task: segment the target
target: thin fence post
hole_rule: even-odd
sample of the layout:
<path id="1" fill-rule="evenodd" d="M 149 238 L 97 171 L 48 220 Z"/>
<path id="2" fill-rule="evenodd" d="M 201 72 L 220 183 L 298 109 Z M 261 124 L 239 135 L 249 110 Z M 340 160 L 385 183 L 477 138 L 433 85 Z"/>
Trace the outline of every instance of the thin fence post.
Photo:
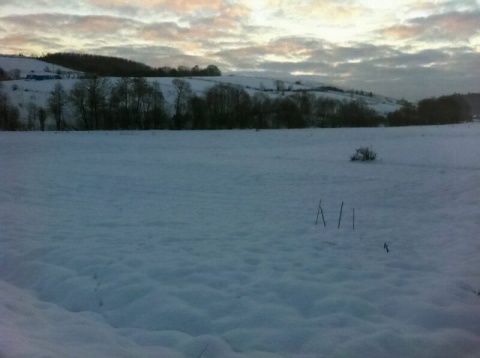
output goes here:
<path id="1" fill-rule="evenodd" d="M 352 226 L 354 232 L 355 229 L 355 208 L 353 208 L 353 213 Z"/>
<path id="2" fill-rule="evenodd" d="M 340 228 L 340 226 L 342 215 L 344 202 L 342 201 L 340 213 L 339 218 L 338 224 L 338 228 Z"/>
<path id="3" fill-rule="evenodd" d="M 326 226 L 326 224 L 323 211 L 322 207 L 320 207 L 321 215 L 322 215 L 322 219 L 324 226 L 325 228 Z"/>
<path id="4" fill-rule="evenodd" d="M 317 213 L 315 225 L 319 224 L 318 223 L 319 214 L 321 209 L 321 199 L 319 202 Z"/>

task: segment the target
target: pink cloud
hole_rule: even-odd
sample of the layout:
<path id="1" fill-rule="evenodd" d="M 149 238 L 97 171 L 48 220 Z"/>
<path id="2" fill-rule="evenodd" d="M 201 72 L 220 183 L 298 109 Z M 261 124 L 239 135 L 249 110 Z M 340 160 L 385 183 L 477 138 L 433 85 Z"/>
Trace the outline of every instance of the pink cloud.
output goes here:
<path id="1" fill-rule="evenodd" d="M 480 33 L 480 11 L 475 12 L 453 12 L 414 19 L 410 20 L 407 24 L 394 26 L 384 29 L 380 32 L 385 36 L 397 39 L 404 40 L 408 39 L 426 41 L 447 40 L 466 41 L 470 38 Z"/>
<path id="2" fill-rule="evenodd" d="M 223 0 L 200 0 L 196 1 L 186 0 L 144 0 L 140 1 L 136 1 L 134 6 L 145 9 L 154 9 L 158 10 L 162 9 L 180 14 L 183 14 L 203 9 L 211 9 L 219 11 L 221 9 L 225 6 Z M 108 9 L 125 6 L 133 6 L 132 1 L 128 0 L 89 0 L 90 3 L 95 6 Z"/>
<path id="3" fill-rule="evenodd" d="M 311 0 L 299 2 L 294 2 L 286 0 L 266 0 L 267 8 L 273 8 L 282 9 L 285 14 L 294 14 L 295 17 L 318 18 L 325 22 L 335 24 L 345 24 L 368 13 L 368 9 L 365 7 L 354 2 L 342 3 L 336 0 L 329 0 L 317 1 Z"/>

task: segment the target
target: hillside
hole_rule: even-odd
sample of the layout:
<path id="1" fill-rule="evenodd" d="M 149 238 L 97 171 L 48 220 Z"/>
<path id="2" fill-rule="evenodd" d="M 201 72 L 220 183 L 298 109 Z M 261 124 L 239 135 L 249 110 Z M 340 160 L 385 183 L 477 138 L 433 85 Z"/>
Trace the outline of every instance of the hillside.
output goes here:
<path id="1" fill-rule="evenodd" d="M 51 63 L 34 58 L 21 56 L 14 56 L 0 55 L 0 68 L 7 73 L 9 72 L 12 73 L 17 70 L 18 70 L 16 75 L 22 79 L 26 78 L 28 74 L 33 74 L 31 73 L 40 74 L 48 74 L 60 72 L 67 74 L 77 72 L 73 70 L 73 69 L 58 65 L 54 65 Z"/>
<path id="2" fill-rule="evenodd" d="M 226 76 L 191 76 L 183 79 L 189 83 L 194 94 L 202 95 L 215 85 L 222 84 L 233 85 L 243 89 L 252 97 L 257 93 L 263 93 L 269 98 L 275 99 L 298 93 L 309 93 L 318 98 L 330 99 L 341 102 L 345 101 L 360 100 L 380 114 L 386 114 L 399 108 L 398 102 L 393 99 L 360 91 L 351 91 L 312 81 L 289 81 L 276 78 L 244 76 L 233 74 Z M 4 82 L 4 89 L 14 104 L 20 108 L 21 118 L 25 121 L 28 115 L 28 108 L 30 103 L 46 108 L 47 100 L 56 83 L 60 82 L 68 93 L 78 80 L 80 73 L 72 69 L 42 61 L 38 59 L 24 57 L 6 56 L 0 56 L 0 68 L 7 72 L 20 69 L 20 79 Z M 148 77 L 148 83 L 158 83 L 165 99 L 168 111 L 172 112 L 172 107 L 175 101 L 176 95 L 172 77 Z M 62 73 L 61 80 L 46 80 L 40 81 L 26 79 L 30 73 L 49 74 L 53 73 Z M 118 61 L 124 65 L 134 63 L 128 61 L 124 62 Z M 139 69 L 145 65 L 138 64 L 133 67 Z M 117 77 L 111 77 L 111 82 L 117 81 Z"/>
<path id="3" fill-rule="evenodd" d="M 144 64 L 119 58 L 114 57 L 87 55 L 89 54 L 61 53 L 55 53 L 42 56 L 39 59 L 46 62 L 71 68 L 77 71 L 88 73 L 93 73 L 104 76 L 117 76 L 121 75 L 130 76 L 143 76 L 152 72 L 152 68 Z"/>
<path id="4" fill-rule="evenodd" d="M 177 69 L 168 67 L 153 68 L 145 64 L 117 57 L 75 53 L 53 53 L 42 56 L 38 59 L 49 63 L 66 67 L 79 71 L 107 77 L 165 77 L 169 76 L 173 77 L 196 76 L 220 76 L 221 72 L 216 66 L 210 65 L 203 69 L 195 66 L 190 69 L 181 65 Z"/>

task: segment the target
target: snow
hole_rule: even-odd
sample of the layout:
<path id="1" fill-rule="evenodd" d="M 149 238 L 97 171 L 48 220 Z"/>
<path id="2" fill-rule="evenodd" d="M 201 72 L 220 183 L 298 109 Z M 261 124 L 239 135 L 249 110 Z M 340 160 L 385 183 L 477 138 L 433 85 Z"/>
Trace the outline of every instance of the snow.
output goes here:
<path id="1" fill-rule="evenodd" d="M 12 56 L 0 55 L 0 68 L 6 71 L 9 71 L 17 69 L 19 70 L 22 78 L 31 73 L 42 74 L 54 74 L 58 70 L 68 72 L 72 72 L 71 70 L 64 67 L 51 64 L 34 58 L 21 56 Z M 48 67 L 49 72 L 45 72 Z"/>
<path id="2" fill-rule="evenodd" d="M 478 263 L 480 248 L 478 207 L 480 195 L 479 123 L 452 126 L 399 128 L 254 131 L 51 132 L 0 133 L 0 292 L 0 357 L 130 357 L 201 358 L 436 357 L 477 357 L 480 350 L 480 273 Z M 374 163 L 352 163 L 348 158 L 359 146 L 369 146 L 379 155 Z M 327 222 L 315 225 L 319 199 Z M 344 202 L 341 226 L 337 229 L 340 206 Z M 351 226 L 355 208 L 355 231 Z"/>

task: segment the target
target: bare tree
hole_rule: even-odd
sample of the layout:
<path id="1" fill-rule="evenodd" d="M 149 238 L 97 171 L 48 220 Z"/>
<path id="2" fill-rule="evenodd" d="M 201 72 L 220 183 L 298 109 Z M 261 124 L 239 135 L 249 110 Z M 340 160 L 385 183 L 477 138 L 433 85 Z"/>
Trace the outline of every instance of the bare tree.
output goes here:
<path id="1" fill-rule="evenodd" d="M 151 100 L 150 95 L 152 90 L 146 79 L 143 77 L 137 77 L 132 80 L 132 108 L 136 123 L 136 127 L 140 129 L 145 129 L 145 124 L 146 116 L 150 109 L 151 104 Z"/>
<path id="2" fill-rule="evenodd" d="M 65 129 L 65 125 L 64 114 L 67 103 L 67 94 L 64 89 L 63 85 L 59 82 L 57 82 L 53 89 L 50 93 L 48 100 L 48 108 L 52 115 L 55 121 L 56 125 L 56 129 L 60 131 Z"/>
<path id="3" fill-rule="evenodd" d="M 76 81 L 69 93 L 69 101 L 72 108 L 77 118 L 78 124 L 85 129 L 88 130 L 90 126 L 87 113 L 87 90 L 83 81 Z"/>
<path id="4" fill-rule="evenodd" d="M 173 119 L 173 124 L 175 129 L 183 129 L 186 123 L 188 108 L 189 101 L 192 94 L 192 90 L 189 82 L 179 78 L 175 78 L 172 82 L 175 88 L 176 92 L 176 97 L 174 105 L 174 109 L 175 113 Z"/>
<path id="5" fill-rule="evenodd" d="M 208 90 L 206 94 L 206 100 L 213 124 L 213 128 L 249 128 L 253 127 L 251 112 L 251 100 L 249 95 L 242 87 L 229 84 L 220 83 L 215 85 Z"/>
<path id="6" fill-rule="evenodd" d="M 338 110 L 342 103 L 338 100 L 326 97 L 320 97 L 315 100 L 313 107 L 313 110 L 315 114 L 316 120 L 315 126 L 324 127 L 329 127 L 334 125 L 335 117 Z"/>
<path id="7" fill-rule="evenodd" d="M 109 80 L 105 77 L 94 76 L 92 77 L 83 79 L 75 83 L 70 92 L 69 100 L 78 119 L 85 130 L 98 129 L 104 128 L 104 120 L 107 104 L 107 97 L 110 92 Z"/>
<path id="8" fill-rule="evenodd" d="M 192 114 L 192 129 L 205 129 L 210 128 L 210 123 L 208 113 L 208 109 L 206 100 L 202 97 L 198 96 L 193 96 L 190 101 L 190 106 Z"/>
<path id="9" fill-rule="evenodd" d="M 151 91 L 150 95 L 151 99 L 151 110 L 150 115 L 151 121 L 151 126 L 155 129 L 160 129 L 165 127 L 166 116 L 164 106 L 164 97 L 162 92 L 160 88 L 160 85 L 158 81 L 154 81 L 151 86 Z"/>
<path id="10" fill-rule="evenodd" d="M 271 120 L 272 114 L 272 100 L 264 93 L 260 92 L 256 92 L 252 97 L 252 117 L 254 125 L 256 129 L 265 128 L 271 128 L 272 126 Z"/>
<path id="11" fill-rule="evenodd" d="M 121 129 L 129 129 L 132 125 L 130 116 L 131 106 L 131 101 L 130 97 L 131 93 L 131 79 L 127 77 L 124 77 L 117 80 L 112 89 L 110 99 L 110 105 L 114 113 L 113 113 Z"/>
<path id="12" fill-rule="evenodd" d="M 28 116 L 27 130 L 34 130 L 35 128 L 35 122 L 37 121 L 38 115 L 38 106 L 33 102 L 29 102 L 27 106 Z"/>
<path id="13" fill-rule="evenodd" d="M 19 112 L 18 107 L 12 105 L 6 93 L 2 89 L 2 85 L 0 82 L 0 130 L 14 131 L 20 128 L 19 116 Z"/>
<path id="14" fill-rule="evenodd" d="M 47 114 L 46 110 L 42 107 L 41 106 L 38 110 L 38 117 L 40 125 L 41 132 L 45 130 L 45 124 L 47 116 Z"/>
<path id="15" fill-rule="evenodd" d="M 275 80 L 274 83 L 275 86 L 277 91 L 282 93 L 282 95 L 284 94 L 286 87 L 284 81 L 280 80 Z"/>
<path id="16" fill-rule="evenodd" d="M 105 109 L 106 99 L 108 93 L 109 87 L 109 81 L 107 77 L 93 76 L 93 77 L 85 79 L 84 80 L 87 93 L 87 106 L 89 115 L 90 123 L 90 128 L 94 127 L 93 128 L 97 130 L 102 126 L 101 119 L 102 110 Z"/>

